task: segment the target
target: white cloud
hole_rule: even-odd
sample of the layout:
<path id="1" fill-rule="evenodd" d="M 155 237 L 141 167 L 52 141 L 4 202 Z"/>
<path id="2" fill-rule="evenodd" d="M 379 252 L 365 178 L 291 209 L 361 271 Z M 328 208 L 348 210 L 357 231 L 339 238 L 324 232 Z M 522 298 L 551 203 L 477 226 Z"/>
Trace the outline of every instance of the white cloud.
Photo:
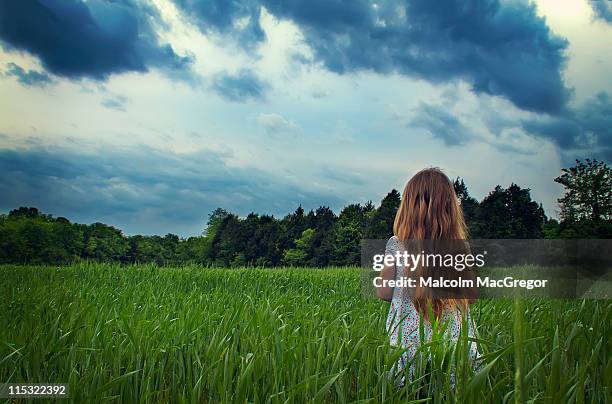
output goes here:
<path id="1" fill-rule="evenodd" d="M 559 2 L 555 0 L 537 0 L 536 3 L 539 14 L 546 18 L 547 24 L 553 31 L 569 40 L 568 57 L 567 66 L 564 73 L 564 77 L 570 87 L 574 88 L 574 100 L 578 105 L 599 91 L 612 92 L 612 52 L 608 51 L 612 48 L 612 25 L 599 20 L 593 20 L 593 13 L 588 1 L 577 1 Z"/>
<path id="2" fill-rule="evenodd" d="M 277 134 L 281 133 L 294 132 L 298 130 L 300 127 L 293 122 L 276 113 L 260 113 L 257 119 L 259 125 L 263 127 L 267 133 L 272 134 Z"/>

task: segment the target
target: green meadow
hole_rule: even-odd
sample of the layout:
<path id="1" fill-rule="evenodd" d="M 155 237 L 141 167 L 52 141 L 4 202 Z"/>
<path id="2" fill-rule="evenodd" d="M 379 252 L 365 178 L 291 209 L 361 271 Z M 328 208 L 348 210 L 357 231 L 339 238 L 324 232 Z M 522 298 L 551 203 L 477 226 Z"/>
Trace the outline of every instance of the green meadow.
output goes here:
<path id="1" fill-rule="evenodd" d="M 192 266 L 171 268 L 146 265 L 128 266 L 83 263 L 70 266 L 0 266 L 0 382 L 70 383 L 70 402 L 253 402 L 257 403 L 348 402 L 552 402 L 557 403 L 610 402 L 612 397 L 612 302 L 608 300 L 481 300 L 472 306 L 482 363 L 475 371 L 465 356 L 468 341 L 464 338 L 450 346 L 437 334 L 430 343 L 423 346 L 414 377 L 402 385 L 395 384 L 388 372 L 402 352 L 389 346 L 384 327 L 389 304 L 363 296 L 358 268 L 215 269 Z M 454 387 L 450 381 L 451 368 L 455 377 Z"/>

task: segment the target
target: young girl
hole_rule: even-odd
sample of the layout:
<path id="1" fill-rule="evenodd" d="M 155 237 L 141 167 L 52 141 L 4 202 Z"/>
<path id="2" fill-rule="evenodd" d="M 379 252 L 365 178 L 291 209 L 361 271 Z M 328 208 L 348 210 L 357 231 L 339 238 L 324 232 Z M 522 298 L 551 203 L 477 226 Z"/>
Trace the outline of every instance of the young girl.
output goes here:
<path id="1" fill-rule="evenodd" d="M 386 254 L 394 255 L 406 251 L 406 245 L 411 245 L 420 240 L 424 243 L 438 240 L 466 240 L 468 235 L 461 207 L 449 178 L 437 168 L 421 170 L 409 180 L 404 190 L 394 223 L 394 236 L 387 241 Z M 429 316 L 430 310 L 439 322 L 447 324 L 446 337 L 455 342 L 459 337 L 464 315 L 466 319 L 468 337 L 474 337 L 473 323 L 470 317 L 469 300 L 466 295 L 437 297 L 426 287 L 422 287 L 417 283 L 416 287 L 387 287 L 388 282 L 383 282 L 381 287 L 376 288 L 378 297 L 391 302 L 386 325 L 391 344 L 395 346 L 400 344 L 406 351 L 399 360 L 396 371 L 402 371 L 407 363 L 411 363 L 421 342 L 419 327 L 422 318 L 424 326 L 424 337 L 426 341 L 431 340 L 432 326 Z M 415 276 L 400 262 L 392 266 L 385 266 L 380 274 L 383 280 L 392 280 Z M 471 342 L 469 348 L 469 358 L 475 360 L 478 354 L 476 344 Z M 409 377 L 412 378 L 414 367 L 413 363 L 409 370 Z"/>

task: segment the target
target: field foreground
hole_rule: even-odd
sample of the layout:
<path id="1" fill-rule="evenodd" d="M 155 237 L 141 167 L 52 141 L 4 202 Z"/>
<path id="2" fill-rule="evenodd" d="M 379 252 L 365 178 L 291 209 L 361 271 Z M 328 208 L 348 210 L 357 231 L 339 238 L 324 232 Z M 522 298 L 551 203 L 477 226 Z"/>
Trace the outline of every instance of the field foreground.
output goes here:
<path id="1" fill-rule="evenodd" d="M 364 297 L 360 288 L 359 270 L 352 268 L 314 269 L 207 269 L 199 267 L 161 268 L 150 266 L 124 267 L 85 263 L 67 267 L 0 266 L 0 382 L 70 383 L 70 401 L 177 402 L 343 402 L 362 400 L 372 402 L 429 399 L 433 402 L 493 402 L 514 401 L 518 397 L 537 402 L 610 402 L 612 385 L 612 302 L 576 300 L 479 301 L 472 308 L 483 363 L 475 374 L 464 358 L 466 341 L 449 347 L 439 338 L 423 349 L 429 352 L 419 364 L 414 378 L 399 388 L 387 375 L 401 352 L 389 346 L 384 329 L 388 303 Z M 455 388 L 450 383 L 451 367 L 456 379 Z"/>

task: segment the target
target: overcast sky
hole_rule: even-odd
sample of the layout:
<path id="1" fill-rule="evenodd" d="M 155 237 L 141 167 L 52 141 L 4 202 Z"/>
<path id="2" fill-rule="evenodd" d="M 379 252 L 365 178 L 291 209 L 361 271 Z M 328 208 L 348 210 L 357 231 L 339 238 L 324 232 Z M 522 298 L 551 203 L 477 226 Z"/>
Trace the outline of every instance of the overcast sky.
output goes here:
<path id="1" fill-rule="evenodd" d="M 86 223 L 99 221 L 119 227 L 127 233 L 196 235 L 202 231 L 207 215 L 218 206 L 244 216 L 252 211 L 283 216 L 301 204 L 306 210 L 327 204 L 336 211 L 349 202 L 379 201 L 392 187 L 401 190 L 409 177 L 422 167 L 439 166 L 451 177 L 462 176 L 473 196 L 481 200 L 496 185 L 508 186 L 512 182 L 532 189 L 532 197 L 543 204 L 547 215 L 555 217 L 561 187 L 552 180 L 576 158 L 594 157 L 612 162 L 612 1 L 451 1 L 411 0 L 401 1 L 329 0 L 161 1 L 44 0 L 0 2 L 0 212 L 22 206 L 35 206 L 45 212 Z"/>

